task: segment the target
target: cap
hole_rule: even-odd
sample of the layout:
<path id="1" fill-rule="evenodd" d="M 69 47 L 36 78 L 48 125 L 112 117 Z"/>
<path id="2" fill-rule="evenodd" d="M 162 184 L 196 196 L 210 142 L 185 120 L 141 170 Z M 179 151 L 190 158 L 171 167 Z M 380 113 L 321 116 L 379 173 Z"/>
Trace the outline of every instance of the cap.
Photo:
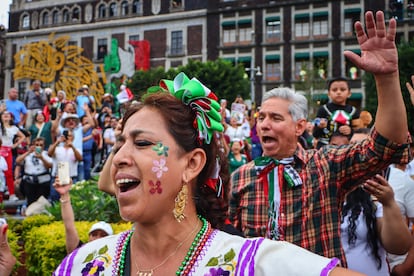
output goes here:
<path id="1" fill-rule="evenodd" d="M 88 84 L 87 86 L 86 84 L 81 87 L 84 89 L 89 89 Z"/>
<path id="2" fill-rule="evenodd" d="M 80 120 L 77 114 L 68 113 L 64 113 L 67 115 L 63 115 L 62 119 L 61 120 L 61 125 L 63 128 L 67 119 L 76 119 L 78 124 L 80 121 Z"/>
<path id="3" fill-rule="evenodd" d="M 88 234 L 90 234 L 94 231 L 98 230 L 102 230 L 103 231 L 109 235 L 111 235 L 113 234 L 113 230 L 110 224 L 107 223 L 103 221 L 100 221 L 92 225 L 92 227 L 90 229 Z"/>
<path id="4" fill-rule="evenodd" d="M 101 97 L 103 98 L 108 97 L 112 97 L 110 98 L 114 97 L 109 93 L 106 93 Z"/>

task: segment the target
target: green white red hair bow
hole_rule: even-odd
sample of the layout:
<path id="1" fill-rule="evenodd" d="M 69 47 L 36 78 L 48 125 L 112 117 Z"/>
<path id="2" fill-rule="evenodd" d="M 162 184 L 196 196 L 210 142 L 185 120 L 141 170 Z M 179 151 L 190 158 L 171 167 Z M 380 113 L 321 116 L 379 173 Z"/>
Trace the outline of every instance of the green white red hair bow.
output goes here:
<path id="1" fill-rule="evenodd" d="M 220 105 L 217 100 L 218 100 L 217 96 L 208 88 L 195 78 L 190 79 L 182 72 L 175 77 L 173 81 L 164 79 L 160 81 L 160 87 L 168 91 L 178 99 L 182 101 L 185 104 L 191 107 L 196 113 L 196 118 L 194 122 L 194 127 L 199 131 L 199 139 L 203 139 L 205 143 L 209 144 L 213 138 L 214 131 L 222 132 L 224 128 L 221 122 Z"/>

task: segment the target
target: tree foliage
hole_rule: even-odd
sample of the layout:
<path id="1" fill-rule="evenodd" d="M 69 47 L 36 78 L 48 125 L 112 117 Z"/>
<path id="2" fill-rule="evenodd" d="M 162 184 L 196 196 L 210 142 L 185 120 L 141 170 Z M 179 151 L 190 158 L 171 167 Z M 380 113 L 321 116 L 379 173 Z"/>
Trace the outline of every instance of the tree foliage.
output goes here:
<path id="1" fill-rule="evenodd" d="M 203 62 L 195 60 L 189 60 L 188 64 L 184 66 L 180 66 L 176 69 L 171 69 L 167 71 L 162 67 L 151 69 L 147 71 L 137 71 L 132 78 L 128 85 L 138 99 L 144 94 L 147 88 L 158 84 L 161 79 L 168 79 L 173 80 L 176 75 L 180 72 L 184 72 L 189 78 L 196 78 L 215 93 L 220 98 L 224 98 L 233 101 L 239 93 L 244 98 L 249 98 L 249 80 L 246 76 L 243 65 L 234 66 L 231 62 L 220 59 L 219 60 Z"/>
<path id="2" fill-rule="evenodd" d="M 414 73 L 414 63 L 411 61 L 414 60 L 414 40 L 409 42 L 403 42 L 398 45 L 399 64 L 400 82 L 401 87 L 404 100 L 407 112 L 408 123 L 408 127 L 411 135 L 414 135 L 414 107 L 411 102 L 409 93 L 406 87 L 406 83 L 408 82 L 412 84 L 411 77 Z M 372 74 L 365 74 L 366 96 L 366 109 L 374 116 L 375 116 L 378 104 L 376 90 L 375 80 Z"/>

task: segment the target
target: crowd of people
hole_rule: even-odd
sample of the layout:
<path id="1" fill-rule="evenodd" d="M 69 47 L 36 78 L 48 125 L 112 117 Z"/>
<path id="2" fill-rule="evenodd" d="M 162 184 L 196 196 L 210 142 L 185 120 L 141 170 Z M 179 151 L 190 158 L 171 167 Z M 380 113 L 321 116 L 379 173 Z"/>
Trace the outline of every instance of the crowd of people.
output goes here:
<path id="1" fill-rule="evenodd" d="M 158 87 L 152 87 L 141 101 L 130 105 L 121 121 L 112 115 L 104 116 L 94 110 L 93 100 L 83 88 L 77 103 L 66 103 L 62 94 L 56 112 L 50 112 L 52 137 L 46 154 L 46 139 L 38 133 L 28 152 L 18 157 L 17 165 L 38 159 L 37 178 L 57 161 L 70 158 L 72 183 L 91 174 L 85 170 L 85 154 L 92 146 L 84 142 L 95 141 L 96 132 L 101 135 L 96 145 L 107 150 L 101 159 L 108 159 L 102 168 L 98 185 L 100 189 L 116 196 L 122 218 L 135 224 L 131 230 L 112 235 L 112 229 L 100 234 L 105 237 L 82 244 L 73 226 L 74 218 L 70 203 L 70 186 L 61 184 L 53 169 L 48 183 L 53 183 L 49 198 L 60 199 L 67 238 L 67 256 L 57 268 L 54 275 L 88 275 L 96 272 L 105 275 L 272 275 L 276 272 L 283 275 L 411 275 L 414 271 L 414 248 L 410 229 L 414 216 L 414 191 L 412 145 L 400 83 L 397 48 L 395 44 L 396 20 L 391 18 L 387 29 L 382 11 L 365 13 L 365 25 L 357 21 L 355 29 L 362 56 L 346 50 L 344 55 L 358 67 L 374 75 L 377 89 L 378 107 L 375 118 L 346 104 L 351 92 L 346 78 L 335 78 L 328 83 L 329 103 L 322 106 L 313 120 L 308 120 L 308 104 L 305 97 L 289 88 L 274 88 L 264 94 L 260 107 L 249 110 L 239 95 L 231 105 L 224 99 L 219 101 L 216 95 L 200 82 L 181 73 L 173 80 L 161 80 Z M 15 261 L 9 250 L 6 237 L 7 224 L 0 228 L 0 273 L 10 271 Z M 16 127 L 6 115 L 4 126 L 18 133 L 26 122 L 22 111 Z M 38 132 L 42 133 L 46 119 L 40 116 L 33 118 Z M 23 176 L 28 170 L 34 177 L 34 164 L 24 165 Z M 407 87 L 414 105 L 414 87 L 408 82 Z M 100 131 L 105 126 L 110 129 L 107 133 Z M 112 112 L 108 105 L 100 109 Z M 17 140 L 13 146 L 24 142 Z"/>
<path id="2" fill-rule="evenodd" d="M 18 98 L 18 92 L 16 88 L 11 88 L 8 92 L 8 97 L 0 107 L 1 137 L 2 145 L 0 155 L 6 160 L 7 168 L 1 172 L 4 177 L 4 185 L 0 185 L 0 200 L 4 198 L 10 200 L 27 199 L 27 203 L 31 204 L 41 196 L 55 202 L 59 197 L 52 185 L 56 176 L 58 162 L 68 162 L 70 166 L 70 176 L 74 182 L 90 179 L 94 170 L 98 171 L 110 152 L 115 141 L 114 130 L 120 117 L 119 108 L 126 102 L 118 103 L 111 94 L 105 94 L 101 104 L 96 103 L 94 97 L 90 96 L 88 86 L 82 86 L 78 91 L 78 95 L 72 100 L 68 100 L 64 91 L 57 91 L 56 97 L 52 97 L 52 90 L 48 88 L 43 89 L 39 81 L 35 80 L 32 84 L 32 88 L 25 93 L 22 102 Z"/>

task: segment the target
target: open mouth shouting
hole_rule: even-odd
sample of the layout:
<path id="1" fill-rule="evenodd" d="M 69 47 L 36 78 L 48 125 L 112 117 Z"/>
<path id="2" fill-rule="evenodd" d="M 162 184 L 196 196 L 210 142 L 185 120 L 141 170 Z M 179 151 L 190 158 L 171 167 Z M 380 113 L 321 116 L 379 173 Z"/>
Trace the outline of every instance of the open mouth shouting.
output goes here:
<path id="1" fill-rule="evenodd" d="M 276 139 L 272 137 L 268 136 L 262 136 L 261 140 L 263 145 L 269 144 L 273 144 L 276 143 Z"/>
<path id="2" fill-rule="evenodd" d="M 140 180 L 131 178 L 120 178 L 116 180 L 116 186 L 120 188 L 119 189 L 121 193 L 126 192 L 135 188 L 139 186 L 138 185 L 142 182 Z"/>

